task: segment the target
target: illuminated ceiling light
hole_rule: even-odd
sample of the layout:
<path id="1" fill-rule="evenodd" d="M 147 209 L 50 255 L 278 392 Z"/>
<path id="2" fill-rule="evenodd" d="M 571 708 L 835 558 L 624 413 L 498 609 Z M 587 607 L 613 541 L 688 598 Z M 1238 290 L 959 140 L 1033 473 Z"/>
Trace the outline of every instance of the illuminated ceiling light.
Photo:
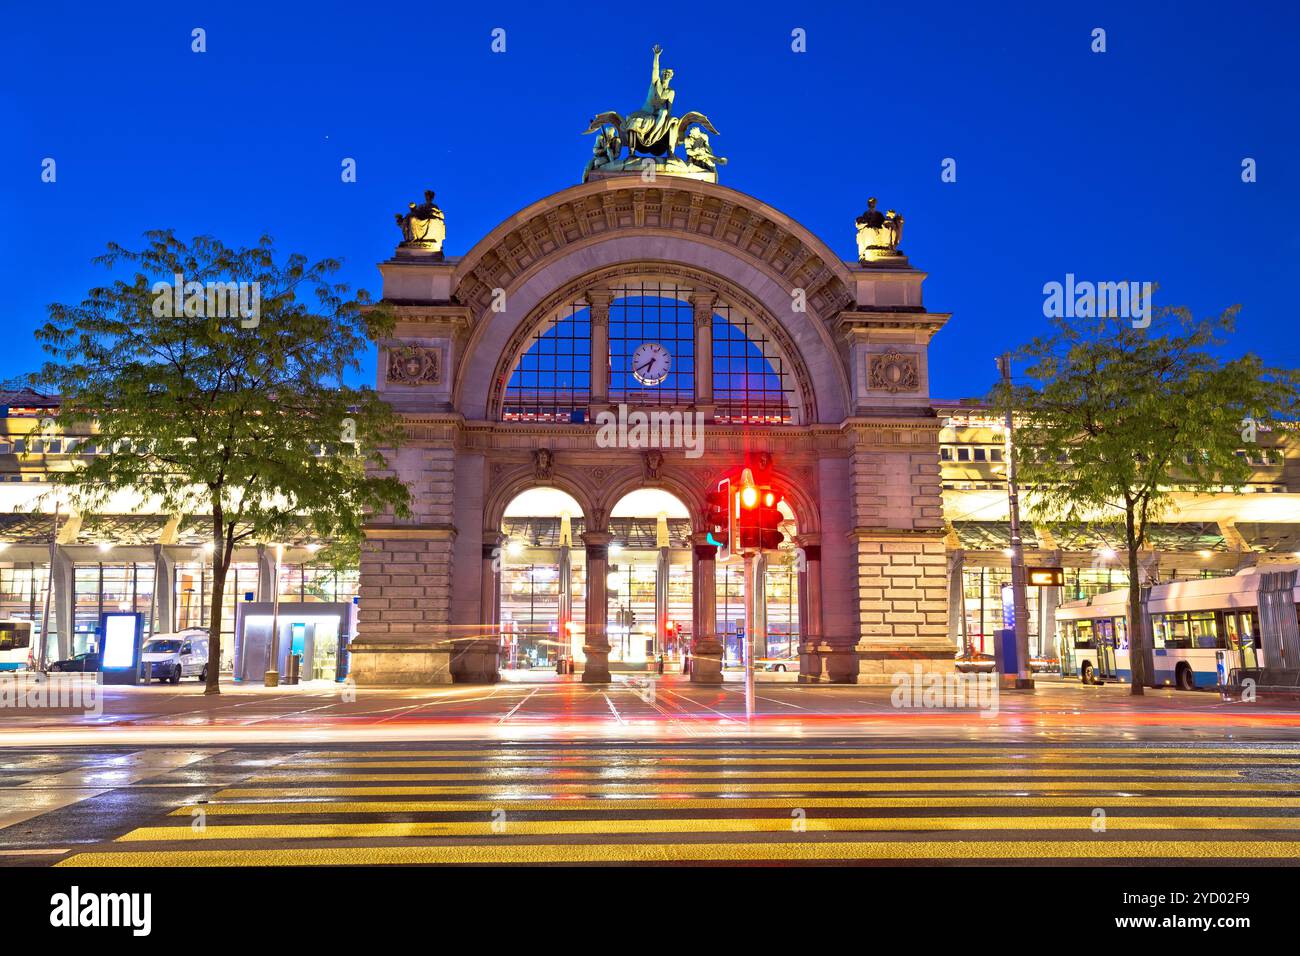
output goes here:
<path id="1" fill-rule="evenodd" d="M 214 544 L 211 542 L 207 542 L 201 547 L 205 554 L 211 555 L 214 551 Z"/>
<path id="2" fill-rule="evenodd" d="M 607 585 L 610 590 L 618 591 L 620 583 L 619 574 L 616 572 L 610 572 L 607 577 Z"/>
<path id="3" fill-rule="evenodd" d="M 10 542 L 0 541 L 0 552 L 8 548 L 10 544 Z"/>
<path id="4" fill-rule="evenodd" d="M 1201 550 L 1197 552 L 1199 557 L 1203 559 L 1207 559 L 1212 558 L 1213 552 L 1208 550 Z"/>
<path id="5" fill-rule="evenodd" d="M 101 552 L 107 552 L 111 550 L 114 545 L 110 542 L 101 542 L 98 546 L 98 550 Z"/>
<path id="6" fill-rule="evenodd" d="M 1013 548 L 1008 547 L 1003 549 L 1003 555 L 1009 557 L 1013 557 L 1015 553 Z"/>
<path id="7" fill-rule="evenodd" d="M 1113 560 L 1117 557 L 1117 553 L 1113 548 L 1107 547 L 1103 547 L 1096 552 L 1101 559 L 1108 561 Z"/>
<path id="8" fill-rule="evenodd" d="M 317 543 L 310 543 L 305 546 L 305 548 L 309 553 L 313 554 L 317 553 L 321 549 L 321 545 Z"/>
<path id="9" fill-rule="evenodd" d="M 513 557 L 517 557 L 523 553 L 525 547 L 523 541 L 516 539 L 511 539 L 507 545 L 507 554 Z"/>
<path id="10" fill-rule="evenodd" d="M 608 552 L 610 556 L 617 556 L 621 554 L 623 550 L 623 546 L 619 543 L 611 543 L 609 546 Z"/>

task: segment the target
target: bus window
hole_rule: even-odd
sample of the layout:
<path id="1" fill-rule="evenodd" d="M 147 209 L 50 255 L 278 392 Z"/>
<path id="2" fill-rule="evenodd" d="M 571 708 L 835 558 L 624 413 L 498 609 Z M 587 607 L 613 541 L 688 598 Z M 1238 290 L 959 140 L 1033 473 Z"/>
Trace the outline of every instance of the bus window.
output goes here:
<path id="1" fill-rule="evenodd" d="M 1220 647 L 1216 618 L 1214 612 L 1192 612 L 1188 615 L 1190 647 L 1203 649 Z"/>
<path id="2" fill-rule="evenodd" d="M 1076 648 L 1091 649 L 1095 648 L 1095 642 L 1093 632 L 1093 621 L 1080 620 L 1076 624 L 1076 637 L 1075 644 Z"/>

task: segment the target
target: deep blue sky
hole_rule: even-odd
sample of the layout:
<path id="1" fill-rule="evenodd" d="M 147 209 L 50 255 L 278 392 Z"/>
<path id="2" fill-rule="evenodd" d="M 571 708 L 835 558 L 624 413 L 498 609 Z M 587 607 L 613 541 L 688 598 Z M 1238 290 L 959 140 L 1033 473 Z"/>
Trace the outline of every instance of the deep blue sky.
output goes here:
<path id="1" fill-rule="evenodd" d="M 5 4 L 5 55 L 0 60 L 0 272 L 6 299 L 0 377 L 19 376 L 42 361 L 31 334 L 51 301 L 77 301 L 104 273 L 88 262 L 110 239 L 130 244 L 155 226 L 246 243 L 269 231 L 282 249 L 346 259 L 345 279 L 378 292 L 376 262 L 390 255 L 397 236 L 392 214 L 432 186 L 449 221 L 447 253 L 460 254 L 501 220 L 538 198 L 576 183 L 592 145 L 581 133 L 595 112 L 640 107 L 655 41 L 674 70 L 678 111 L 700 109 L 722 130 L 714 149 L 732 159 L 721 180 L 795 216 L 845 258 L 855 255 L 853 221 L 871 194 L 906 215 L 905 251 L 927 273 L 926 305 L 955 315 L 932 345 L 932 394 L 944 398 L 983 393 L 996 373 L 990 356 L 1044 330 L 1042 284 L 1065 277 L 1158 280 L 1157 303 L 1188 304 L 1200 315 L 1243 304 L 1234 351 L 1253 350 L 1275 365 L 1300 366 L 1295 285 L 1300 273 L 1300 18 L 1296 3 L 858 3 L 802 5 L 761 0 L 741 4 L 225 3 Z M 1242 184 L 1239 164 L 1247 155 L 1258 160 L 1259 182 Z M 359 182 L 340 182 L 341 158 L 357 159 Z M 1105 27 L 1109 52 L 1090 53 L 1090 31 Z M 208 53 L 192 54 L 190 30 L 207 29 Z M 944 157 L 958 159 L 957 183 L 939 181 Z M 57 159 L 58 183 L 40 182 L 40 162 Z M 494 27 L 507 29 L 507 53 L 489 51 Z M 807 30 L 808 53 L 789 50 L 794 27 Z"/>

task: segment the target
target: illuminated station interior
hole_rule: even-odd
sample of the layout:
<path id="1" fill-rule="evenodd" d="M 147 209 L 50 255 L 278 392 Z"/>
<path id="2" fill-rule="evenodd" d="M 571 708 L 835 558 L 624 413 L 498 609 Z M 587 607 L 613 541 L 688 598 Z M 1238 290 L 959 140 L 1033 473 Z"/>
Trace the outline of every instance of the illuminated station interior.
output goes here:
<path id="1" fill-rule="evenodd" d="M 50 659 L 94 650 L 100 615 L 106 611 L 135 610 L 144 616 L 146 634 L 206 626 L 211 567 L 205 515 L 170 516 L 134 510 L 139 502 L 122 502 L 112 515 L 61 514 L 56 528 L 49 474 L 81 456 L 103 453 L 92 437 L 54 434 L 47 427 L 58 400 L 26 388 L 0 392 L 0 619 L 30 621 L 36 638 L 45 623 Z M 960 653 L 991 653 L 995 631 L 1003 625 L 1003 590 L 1010 582 L 1010 546 L 1001 421 L 982 404 L 970 401 L 934 404 L 941 419 L 940 446 L 949 582 L 949 634 Z M 573 497 L 554 487 L 531 487 L 508 504 L 501 527 L 499 621 L 503 670 L 553 666 L 560 656 L 582 663 L 587 569 L 582 508 Z M 1263 433 L 1239 454 L 1252 466 L 1252 480 L 1239 492 L 1175 496 L 1174 506 L 1154 527 L 1144 565 L 1157 580 L 1227 575 L 1259 562 L 1300 560 L 1300 443 L 1292 432 Z M 624 495 L 608 516 L 607 615 L 611 664 L 639 670 L 657 659 L 679 662 L 692 637 L 692 525 L 689 509 L 663 488 L 641 488 Z M 1050 526 L 1027 521 L 1027 562 L 1064 567 L 1064 588 L 1029 591 L 1031 654 L 1055 657 L 1055 605 L 1127 586 L 1122 538 L 1114 523 Z M 305 534 L 293 540 L 238 548 L 225 593 L 222 633 L 233 635 L 237 602 L 272 599 L 273 545 L 284 546 L 277 588 L 283 602 L 350 604 L 358 600 L 358 569 L 323 566 L 315 558 L 323 543 Z M 785 544 L 764 560 L 766 640 L 755 654 L 777 662 L 797 655 L 800 620 L 794 513 L 781 501 Z M 729 662 L 740 659 L 744 617 L 742 563 L 716 562 L 716 632 Z M 318 639 L 305 677 L 333 678 L 337 643 Z M 222 664 L 232 666 L 229 641 Z"/>

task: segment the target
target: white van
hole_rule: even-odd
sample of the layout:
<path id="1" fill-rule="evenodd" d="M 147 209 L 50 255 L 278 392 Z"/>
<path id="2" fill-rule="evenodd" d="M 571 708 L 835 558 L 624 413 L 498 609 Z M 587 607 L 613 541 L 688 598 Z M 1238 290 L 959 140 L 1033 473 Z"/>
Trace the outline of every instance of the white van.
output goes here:
<path id="1" fill-rule="evenodd" d="M 207 629 L 191 628 L 176 633 L 155 635 L 145 642 L 142 649 L 145 682 L 154 678 L 177 684 L 182 677 L 194 676 L 206 682 L 209 650 Z"/>

